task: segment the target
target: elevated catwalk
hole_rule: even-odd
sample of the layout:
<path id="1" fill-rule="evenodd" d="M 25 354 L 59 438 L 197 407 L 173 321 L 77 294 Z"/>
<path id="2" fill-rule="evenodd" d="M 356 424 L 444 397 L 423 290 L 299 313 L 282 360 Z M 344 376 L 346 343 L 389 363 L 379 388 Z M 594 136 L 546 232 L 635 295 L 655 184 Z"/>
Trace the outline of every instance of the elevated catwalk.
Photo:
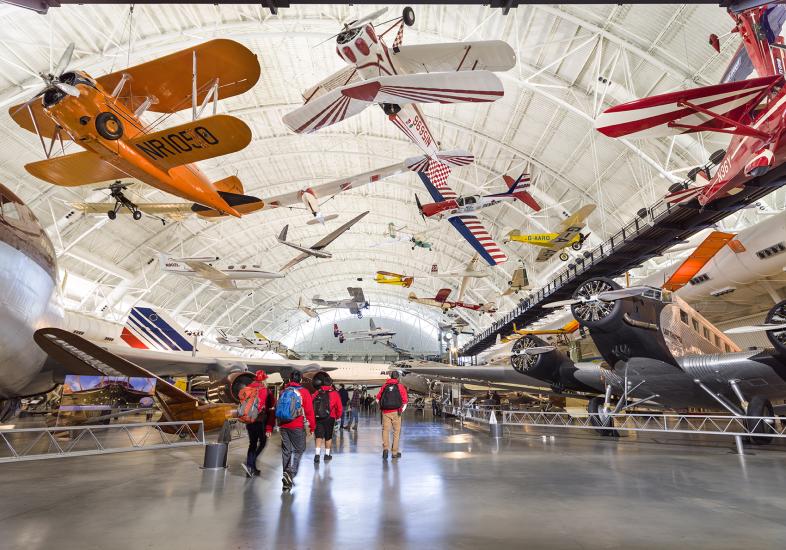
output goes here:
<path id="1" fill-rule="evenodd" d="M 626 548 L 756 549 L 780 547 L 786 535 L 786 452 L 760 449 L 742 458 L 709 441 L 689 445 L 606 439 L 587 434 L 558 436 L 553 442 L 534 435 L 501 440 L 498 446 L 483 432 L 461 431 L 454 422 L 432 422 L 429 412 L 422 421 L 408 414 L 401 461 L 382 463 L 376 419 L 364 418 L 356 435 L 343 432 L 334 461 L 314 467 L 311 440 L 292 494 L 281 495 L 278 435 L 265 451 L 261 478 L 247 479 L 239 467 L 244 440 L 232 443 L 231 469 L 225 473 L 200 470 L 200 450 L 157 451 L 0 465 L 0 547 L 32 549 L 165 548 L 199 549 L 322 548 Z"/>

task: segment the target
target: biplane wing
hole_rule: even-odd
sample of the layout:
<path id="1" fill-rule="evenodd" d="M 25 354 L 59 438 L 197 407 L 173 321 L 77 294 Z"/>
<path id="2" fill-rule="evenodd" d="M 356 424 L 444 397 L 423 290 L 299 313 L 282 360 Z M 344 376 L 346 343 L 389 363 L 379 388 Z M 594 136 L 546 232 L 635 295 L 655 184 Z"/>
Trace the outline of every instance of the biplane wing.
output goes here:
<path id="1" fill-rule="evenodd" d="M 447 299 L 451 293 L 451 289 L 447 288 L 443 288 L 438 291 L 434 298 L 434 301 L 440 303 L 444 303 Z"/>
<path id="2" fill-rule="evenodd" d="M 561 222 L 558 233 L 566 232 L 574 227 L 580 226 L 579 230 L 585 226 L 585 222 L 597 206 L 593 204 L 586 204 L 567 218 Z M 559 239 L 559 236 L 552 241 L 555 242 Z"/>
<path id="3" fill-rule="evenodd" d="M 197 105 L 201 104 L 210 91 L 214 83 L 218 83 L 218 97 L 222 99 L 238 95 L 250 90 L 258 81 L 260 74 L 260 66 L 256 55 L 240 43 L 226 39 L 215 39 L 151 61 L 102 76 L 96 80 L 106 90 L 110 92 L 115 89 L 125 74 L 130 77 L 117 98 L 134 110 L 149 97 L 155 101 L 147 110 L 162 113 L 174 113 L 192 106 L 192 83 L 194 76 L 194 64 L 196 68 Z"/>
<path id="4" fill-rule="evenodd" d="M 506 71 L 514 67 L 516 63 L 516 56 L 514 51 L 506 42 L 498 40 L 485 41 L 401 46 L 393 50 L 392 58 L 394 63 L 406 73 L 425 73 L 480 70 L 489 71 Z"/>
<path id="5" fill-rule="evenodd" d="M 307 103 L 326 93 L 349 84 L 361 80 L 354 65 L 350 65 L 345 67 L 330 75 L 312 87 L 302 92 L 304 103 Z"/>
<path id="6" fill-rule="evenodd" d="M 246 147 L 251 142 L 251 130 L 242 120 L 228 115 L 215 115 L 210 117 L 199 119 L 157 132 L 141 135 L 130 140 L 130 144 L 152 163 L 166 171 L 178 166 L 189 164 L 239 151 Z"/>
<path id="7" fill-rule="evenodd" d="M 369 102 L 356 100 L 342 94 L 342 88 L 337 88 L 321 94 L 302 106 L 284 115 L 282 119 L 286 126 L 296 133 L 311 133 L 323 127 L 337 123 L 358 114 L 371 104 Z"/>
<path id="8" fill-rule="evenodd" d="M 782 76 L 776 75 L 673 92 L 640 99 L 606 109 L 596 120 L 596 129 L 605 135 L 613 138 L 626 137 L 663 137 L 705 130 L 724 129 L 734 128 L 734 124 L 738 121 L 742 124 L 745 117 L 763 98 L 770 89 L 783 80 Z M 700 111 L 686 104 L 686 102 L 723 117 L 722 119 Z"/>
<path id="9" fill-rule="evenodd" d="M 192 203 L 135 203 L 136 208 L 143 213 L 156 216 L 165 216 L 176 220 L 180 220 L 194 214 L 192 207 Z M 113 202 L 108 203 L 71 202 L 70 205 L 75 209 L 85 214 L 100 214 L 104 215 L 115 206 Z M 116 212 L 119 214 L 130 214 L 131 210 L 126 208 L 122 208 Z"/>
<path id="10" fill-rule="evenodd" d="M 535 261 L 539 263 L 547 261 L 554 256 L 557 252 L 557 250 L 553 248 L 544 248 L 539 251 Z"/>
<path id="11" fill-rule="evenodd" d="M 347 290 L 351 298 L 357 303 L 361 303 L 366 301 L 364 294 L 363 289 L 359 287 L 348 287 Z"/>
<path id="12" fill-rule="evenodd" d="M 384 179 L 403 172 L 408 169 L 402 162 L 394 164 L 345 178 L 335 180 L 330 182 L 308 187 L 318 199 L 327 198 L 342 192 Z M 263 199 L 265 203 L 264 210 L 301 204 L 303 190 L 299 190 Z"/>
<path id="13" fill-rule="evenodd" d="M 492 102 L 501 98 L 505 94 L 501 80 L 493 73 L 488 71 L 445 72 L 382 76 L 346 86 L 340 89 L 342 96 L 369 103 L 389 103 L 396 104 L 419 103 L 435 103 Z"/>
<path id="14" fill-rule="evenodd" d="M 52 137 L 55 133 L 57 126 L 54 120 L 44 112 L 42 101 L 31 101 L 26 107 L 24 103 L 15 105 L 9 108 L 8 112 L 12 119 L 22 128 L 30 132 L 38 134 L 46 139 Z M 60 131 L 59 136 L 65 141 L 70 139 L 67 133 Z"/>
<path id="15" fill-rule="evenodd" d="M 61 186 L 77 186 L 117 180 L 127 178 L 128 174 L 101 159 L 97 154 L 87 151 L 41 160 L 25 165 L 25 169 L 32 175 L 44 181 Z"/>

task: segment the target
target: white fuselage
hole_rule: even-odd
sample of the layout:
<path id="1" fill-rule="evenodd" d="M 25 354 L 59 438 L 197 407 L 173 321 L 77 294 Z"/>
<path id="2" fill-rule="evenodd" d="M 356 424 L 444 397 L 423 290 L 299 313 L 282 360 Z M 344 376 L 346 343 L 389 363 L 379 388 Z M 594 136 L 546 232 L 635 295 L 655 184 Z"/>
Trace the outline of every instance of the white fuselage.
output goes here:
<path id="1" fill-rule="evenodd" d="M 240 265 L 235 265 L 217 266 L 210 262 L 204 262 L 209 266 L 223 273 L 228 279 L 237 280 L 246 280 L 263 279 L 280 278 L 284 275 L 277 273 L 263 270 L 261 266 L 244 264 Z M 169 258 L 162 266 L 162 270 L 168 273 L 199 278 L 205 278 L 186 264 Z"/>

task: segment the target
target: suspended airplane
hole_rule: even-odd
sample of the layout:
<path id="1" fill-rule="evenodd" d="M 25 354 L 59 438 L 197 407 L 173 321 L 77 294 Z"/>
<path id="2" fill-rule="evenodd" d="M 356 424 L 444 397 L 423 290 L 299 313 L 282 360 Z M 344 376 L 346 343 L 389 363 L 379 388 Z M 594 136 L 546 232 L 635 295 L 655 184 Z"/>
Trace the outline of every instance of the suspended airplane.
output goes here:
<path id="1" fill-rule="evenodd" d="M 314 295 L 312 299 L 313 304 L 317 306 L 321 309 L 347 309 L 359 318 L 362 318 L 362 310 L 370 308 L 370 304 L 365 297 L 362 288 L 354 287 L 346 288 L 351 298 L 332 300 L 326 300 Z"/>
<path id="2" fill-rule="evenodd" d="M 414 11 L 407 7 L 388 29 L 378 34 L 372 22 L 388 10 L 383 8 L 360 19 L 346 23 L 337 36 L 337 54 L 348 66 L 331 75 L 303 93 L 304 105 L 284 116 L 283 122 L 295 133 L 310 133 L 356 115 L 372 104 L 378 104 L 391 122 L 431 160 L 459 166 L 472 161 L 472 157 L 441 152 L 417 103 L 434 103 L 489 102 L 499 100 L 505 92 L 502 83 L 492 71 L 507 71 L 516 65 L 516 57 L 512 48 L 503 41 L 490 41 L 402 46 L 404 26 L 414 25 Z M 397 27 L 397 32 L 391 47 L 386 46 L 383 37 Z"/>
<path id="3" fill-rule="evenodd" d="M 467 309 L 484 313 L 493 313 L 497 311 L 496 306 L 493 302 L 488 302 L 484 304 L 472 304 L 459 301 L 448 301 L 452 289 L 444 288 L 439 290 L 435 297 L 431 298 L 420 298 L 412 291 L 408 297 L 409 302 L 414 302 L 429 306 L 441 308 L 444 311 L 455 308 L 460 308 Z"/>
<path id="4" fill-rule="evenodd" d="M 387 229 L 384 235 L 386 239 L 380 242 L 371 245 L 372 248 L 391 244 L 404 243 L 410 244 L 412 250 L 419 248 L 429 250 L 433 250 L 433 244 L 427 240 L 426 235 L 434 229 L 418 232 L 405 231 L 406 226 L 397 227 L 393 222 L 388 224 Z"/>
<path id="5" fill-rule="evenodd" d="M 341 178 L 327 183 L 314 185 L 301 185 L 298 190 L 263 198 L 257 203 L 244 205 L 244 213 L 260 210 L 268 210 L 278 208 L 292 208 L 305 207 L 314 217 L 306 223 L 310 225 L 317 223 L 323 224 L 338 217 L 338 214 L 324 214 L 321 207 L 326 202 L 342 192 L 376 182 L 403 172 L 408 168 L 400 162 L 388 166 L 345 178 Z M 190 203 L 177 203 L 128 201 L 127 208 L 116 208 L 117 203 L 91 202 L 74 202 L 68 203 L 75 209 L 86 214 L 105 214 L 109 211 L 115 212 L 114 216 L 119 213 L 132 213 L 137 220 L 142 215 L 135 212 L 164 217 L 177 221 L 184 219 L 192 215 L 198 215 L 203 218 L 212 219 L 223 216 L 219 211 L 196 208 Z"/>
<path id="6" fill-rule="evenodd" d="M 729 5 L 728 12 L 735 24 L 733 31 L 742 36 L 742 44 L 725 73 L 721 84 L 676 91 L 636 100 L 606 109 L 596 120 L 596 129 L 611 138 L 655 138 L 697 132 L 714 132 L 732 135 L 727 149 L 714 152 L 706 165 L 694 168 L 685 181 L 673 184 L 666 196 L 666 202 L 702 208 L 719 199 L 737 194 L 748 185 L 768 185 L 760 177 L 783 164 L 786 159 L 786 149 L 780 137 L 785 128 L 784 109 L 786 90 L 782 73 L 786 58 L 786 46 L 780 34 L 784 18 L 784 8 L 775 2 L 736 2 Z M 720 50 L 719 38 L 712 34 L 710 42 L 716 50 Z M 745 80 L 754 68 L 759 77 Z M 697 177 L 702 179 L 702 184 L 694 185 Z M 717 165 L 714 175 L 710 169 Z"/>
<path id="7" fill-rule="evenodd" d="M 401 274 L 385 271 L 377 271 L 375 275 L 375 283 L 388 285 L 401 286 L 407 288 L 411 287 L 414 281 L 414 276 L 408 276 Z"/>
<path id="8" fill-rule="evenodd" d="M 309 257 L 326 258 L 331 258 L 332 254 L 324 249 L 331 243 L 352 227 L 357 222 L 370 212 L 366 211 L 347 222 L 326 236 L 310 247 L 299 245 L 286 240 L 289 225 L 284 226 L 277 239 L 279 243 L 295 249 L 301 252 L 300 254 L 281 267 L 280 271 L 284 271 L 301 262 Z"/>
<path id="9" fill-rule="evenodd" d="M 536 262 L 546 262 L 559 251 L 569 246 L 576 251 L 581 249 L 589 234 L 582 234 L 581 230 L 586 226 L 586 220 L 596 207 L 593 203 L 584 206 L 561 222 L 556 232 L 550 233 L 522 234 L 517 230 L 509 232 L 504 242 L 520 242 L 536 246 L 543 247 L 536 258 Z M 563 251 L 558 254 L 561 261 L 568 261 L 569 255 Z"/>
<path id="10" fill-rule="evenodd" d="M 508 296 L 512 294 L 518 294 L 519 292 L 530 288 L 529 281 L 525 267 L 518 267 L 514 272 L 509 282 L 508 280 L 508 287 L 502 294 L 502 296 Z"/>
<path id="11" fill-rule="evenodd" d="M 237 281 L 281 278 L 286 276 L 282 273 L 265 271 L 258 265 L 226 265 L 219 268 L 213 264 L 220 259 L 216 257 L 206 257 L 174 258 L 167 254 L 160 254 L 159 265 L 162 272 L 183 276 L 192 277 L 208 280 L 214 285 L 222 290 L 245 291 L 254 287 L 237 287 Z"/>
<path id="12" fill-rule="evenodd" d="M 529 176 L 524 174 L 514 181 L 506 192 L 484 196 L 459 196 L 448 186 L 447 181 L 450 170 L 447 166 L 434 163 L 429 167 L 418 166 L 416 162 L 409 160 L 405 162 L 418 174 L 435 203 L 422 205 L 416 194 L 417 206 L 423 218 L 447 219 L 486 262 L 493 266 L 507 261 L 507 257 L 493 240 L 478 218 L 473 212 L 508 200 L 518 200 L 526 204 L 532 198 L 524 188 L 528 186 Z"/>
<path id="13" fill-rule="evenodd" d="M 333 330 L 334 337 L 338 338 L 339 342 L 343 344 L 346 340 L 369 341 L 375 344 L 379 341 L 389 341 L 397 332 L 377 326 L 372 319 L 369 319 L 369 330 L 353 331 L 345 332 L 340 329 L 338 324 L 334 323 Z"/>
<path id="14" fill-rule="evenodd" d="M 438 264 L 432 264 L 428 276 L 440 278 L 460 278 L 464 279 L 469 278 L 484 278 L 490 275 L 489 271 L 475 269 L 479 255 L 475 254 L 467 264 L 466 268 L 462 270 L 444 271 L 439 270 Z"/>
<path id="15" fill-rule="evenodd" d="M 287 356 L 288 348 L 278 341 L 272 341 L 259 332 L 254 330 L 254 338 L 250 338 L 243 336 L 235 336 L 227 334 L 223 329 L 217 329 L 218 335 L 215 340 L 220 344 L 245 349 L 250 349 L 260 351 L 272 351 Z"/>
<path id="16" fill-rule="evenodd" d="M 255 85 L 260 75 L 260 67 L 255 54 L 239 43 L 229 40 L 218 39 L 95 79 L 83 72 L 68 70 L 74 47 L 71 43 L 51 73 L 40 73 L 45 86 L 25 103 L 11 107 L 8 112 L 18 125 L 38 135 L 47 158 L 24 166 L 33 176 L 58 186 L 76 186 L 133 178 L 194 203 L 197 210 L 210 210 L 239 217 L 250 207 L 259 208 L 261 200 L 244 194 L 242 182 L 234 175 L 212 183 L 193 163 L 240 151 L 251 142 L 251 130 L 238 118 L 216 113 L 219 90 L 222 99 L 244 93 Z M 193 121 L 152 133 L 140 117 L 146 112 L 175 113 L 191 107 Z M 113 194 L 116 201 L 113 212 L 123 207 L 130 209 L 138 218 L 140 210 L 117 189 Z M 62 142 L 69 139 L 85 148 L 83 152 L 67 154 Z M 211 100 L 213 107 L 211 116 L 199 118 Z M 51 156 L 56 142 L 61 144 L 62 156 Z"/>

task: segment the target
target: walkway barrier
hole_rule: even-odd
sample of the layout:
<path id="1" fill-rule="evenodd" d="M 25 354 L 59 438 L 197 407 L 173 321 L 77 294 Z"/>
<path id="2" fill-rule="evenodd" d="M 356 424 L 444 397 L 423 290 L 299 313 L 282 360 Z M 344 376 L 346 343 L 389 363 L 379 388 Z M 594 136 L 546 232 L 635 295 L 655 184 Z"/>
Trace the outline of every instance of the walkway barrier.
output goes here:
<path id="1" fill-rule="evenodd" d="M 65 457 L 94 455 L 145 450 L 164 449 L 205 445 L 204 427 L 202 421 L 190 421 L 186 422 L 162 422 L 72 426 L 36 428 L 0 429 L 0 463 Z"/>
<path id="2" fill-rule="evenodd" d="M 494 434 L 493 422 L 502 427 L 525 427 L 593 430 L 597 432 L 606 432 L 606 435 L 615 435 L 619 432 L 637 432 L 663 434 L 678 434 L 734 437 L 738 452 L 742 451 L 742 438 L 751 438 L 762 443 L 772 439 L 786 439 L 786 420 L 778 417 L 646 413 L 626 414 L 599 413 L 576 415 L 566 412 L 547 412 L 516 410 L 503 410 L 478 407 L 459 407 L 448 405 L 444 407 L 445 413 L 458 417 L 463 421 L 470 421 L 490 425 L 490 433 Z"/>

